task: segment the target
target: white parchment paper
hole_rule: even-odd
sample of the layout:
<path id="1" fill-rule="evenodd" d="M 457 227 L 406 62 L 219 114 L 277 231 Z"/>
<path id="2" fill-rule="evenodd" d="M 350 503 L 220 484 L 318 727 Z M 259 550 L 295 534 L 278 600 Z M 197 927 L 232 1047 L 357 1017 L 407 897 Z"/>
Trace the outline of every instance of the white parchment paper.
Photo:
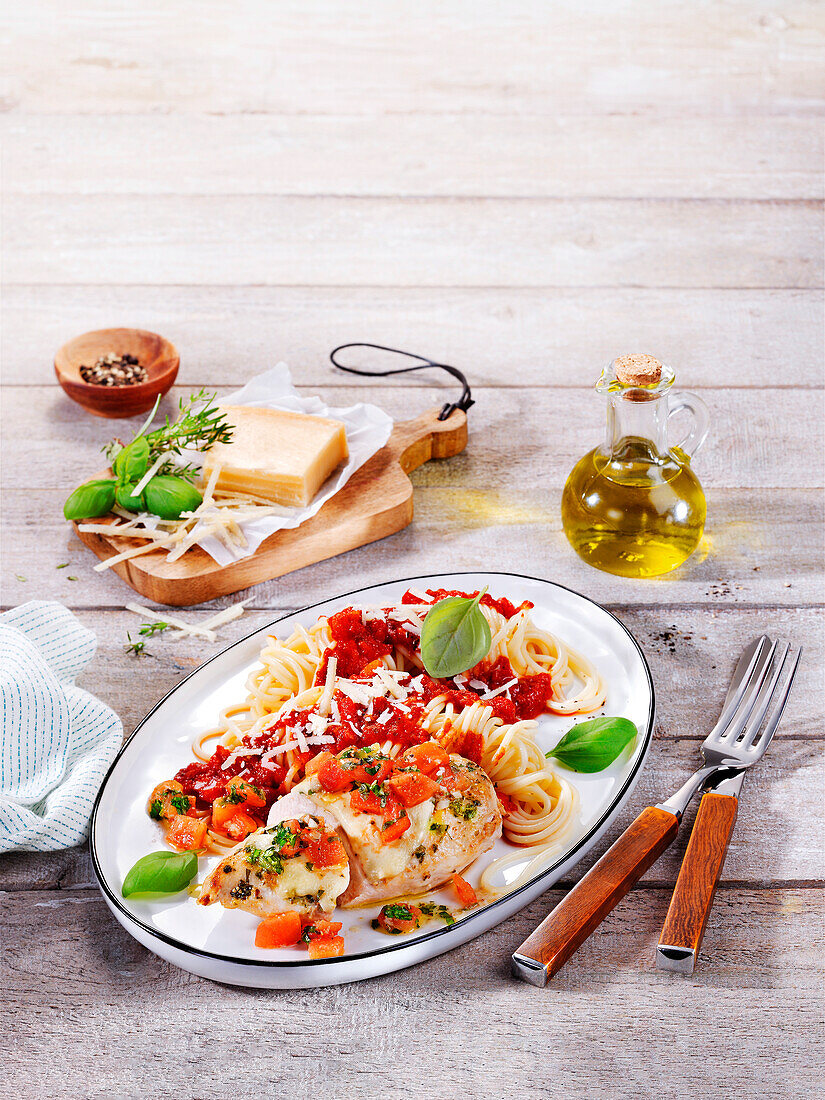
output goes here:
<path id="1" fill-rule="evenodd" d="M 341 408 L 327 406 L 319 397 L 301 397 L 294 388 L 288 366 L 282 362 L 254 378 L 238 391 L 219 398 L 219 405 L 245 405 L 270 408 L 333 418 L 345 423 L 349 459 L 329 477 L 310 504 L 305 507 L 284 507 L 275 505 L 277 513 L 242 524 L 242 531 L 249 544 L 244 548 L 228 548 L 214 537 L 206 537 L 197 543 L 221 566 L 251 555 L 268 536 L 280 530 L 297 528 L 317 513 L 328 499 L 340 490 L 362 465 L 387 443 L 393 427 L 392 418 L 376 406 L 364 404 Z"/>

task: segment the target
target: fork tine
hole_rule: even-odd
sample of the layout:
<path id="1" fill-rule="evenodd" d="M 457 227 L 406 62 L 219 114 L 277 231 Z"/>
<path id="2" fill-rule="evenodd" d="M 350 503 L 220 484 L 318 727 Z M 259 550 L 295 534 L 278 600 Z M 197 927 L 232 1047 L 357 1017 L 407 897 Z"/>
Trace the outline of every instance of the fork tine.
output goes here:
<path id="1" fill-rule="evenodd" d="M 802 652 L 801 646 L 792 653 L 790 671 L 781 697 L 777 699 L 759 740 L 754 743 L 754 739 L 751 739 L 751 751 L 755 754 L 754 759 L 758 760 L 763 755 L 771 741 L 781 719 L 795 678 Z"/>
<path id="2" fill-rule="evenodd" d="M 755 702 L 753 710 L 746 723 L 737 746 L 746 749 L 750 748 L 759 731 L 772 699 L 790 650 L 790 645 L 785 643 L 783 647 L 777 647 L 777 651 L 770 675 L 766 676 Z"/>
<path id="3" fill-rule="evenodd" d="M 777 641 L 772 641 L 767 652 L 763 650 L 748 680 L 747 686 L 734 710 L 729 716 L 725 725 L 719 730 L 719 723 L 706 740 L 705 744 L 718 743 L 727 746 L 738 740 L 756 703 L 769 671 L 777 646 Z"/>

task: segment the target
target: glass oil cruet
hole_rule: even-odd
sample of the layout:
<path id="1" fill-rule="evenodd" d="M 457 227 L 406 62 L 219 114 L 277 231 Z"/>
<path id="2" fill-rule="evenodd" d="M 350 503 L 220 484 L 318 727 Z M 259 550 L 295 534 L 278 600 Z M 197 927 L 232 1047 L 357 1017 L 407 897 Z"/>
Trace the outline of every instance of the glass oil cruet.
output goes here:
<path id="1" fill-rule="evenodd" d="M 699 481 L 691 468 L 691 459 L 707 436 L 708 408 L 697 395 L 670 391 L 675 379 L 674 371 L 651 356 L 635 354 L 615 358 L 603 372 L 595 388 L 607 398 L 607 435 L 604 445 L 595 447 L 578 462 L 567 479 L 562 498 L 562 520 L 565 533 L 578 554 L 589 564 L 608 573 L 639 578 L 661 575 L 678 567 L 695 551 L 702 537 L 706 515 L 706 499 Z M 669 444 L 668 431 L 671 416 L 682 410 L 690 411 L 693 423 L 686 437 L 677 445 Z"/>

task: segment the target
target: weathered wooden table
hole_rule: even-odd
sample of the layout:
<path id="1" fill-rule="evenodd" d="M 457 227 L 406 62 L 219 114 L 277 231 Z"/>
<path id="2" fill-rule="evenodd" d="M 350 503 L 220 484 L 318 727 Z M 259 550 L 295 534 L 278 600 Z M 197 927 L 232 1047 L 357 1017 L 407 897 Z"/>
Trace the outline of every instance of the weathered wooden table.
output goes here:
<path id="1" fill-rule="evenodd" d="M 93 882 L 86 848 L 49 855 L 18 854 L 0 859 L 0 1046 L 6 1090 L 44 1096 L 641 1096 L 810 1097 L 821 1079 L 823 923 L 822 190 L 824 8 L 815 2 L 641 3 L 384 3 L 104 4 L 42 0 L 4 10 L 0 70 L 3 192 L 3 607 L 39 597 L 63 600 L 101 640 L 84 685 L 118 710 L 128 732 L 161 694 L 208 655 L 202 644 L 151 641 L 142 660 L 124 653 L 130 592 L 113 574 L 100 575 L 61 519 L 61 502 L 120 425 L 88 418 L 56 388 L 50 357 L 69 335 L 109 324 L 141 325 L 164 333 L 181 349 L 180 395 L 204 384 L 223 392 L 283 357 L 302 387 L 339 403 L 364 397 L 403 417 L 445 398 L 445 389 L 414 381 L 379 386 L 330 373 L 327 351 L 347 339 L 390 343 L 461 365 L 474 383 L 470 446 L 462 456 L 418 471 L 414 525 L 386 541 L 254 589 L 250 613 L 223 634 L 228 641 L 293 608 L 355 585 L 419 572 L 489 567 L 550 577 L 604 602 L 636 633 L 652 665 L 660 705 L 653 751 L 625 819 L 688 775 L 741 645 L 765 629 L 806 646 L 797 689 L 767 760 L 749 779 L 698 971 L 689 979 L 656 971 L 653 952 L 688 832 L 543 992 L 511 980 L 508 955 L 571 883 L 566 881 L 497 930 L 421 967 L 362 984 L 298 993 L 252 992 L 214 985 L 173 969 L 137 945 L 112 920 Z M 673 577 L 636 583 L 591 572 L 568 549 L 559 522 L 559 493 L 569 467 L 598 437 L 604 412 L 590 385 L 609 356 L 637 348 L 661 355 L 712 405 L 713 431 L 696 465 L 709 496 L 705 549 Z"/>

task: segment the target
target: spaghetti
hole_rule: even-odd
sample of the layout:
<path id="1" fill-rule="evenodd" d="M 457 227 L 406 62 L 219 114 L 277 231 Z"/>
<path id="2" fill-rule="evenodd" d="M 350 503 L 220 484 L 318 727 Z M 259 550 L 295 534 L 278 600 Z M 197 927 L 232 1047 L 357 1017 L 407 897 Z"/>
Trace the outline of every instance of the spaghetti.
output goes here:
<path id="1" fill-rule="evenodd" d="M 492 642 L 486 658 L 476 667 L 449 680 L 434 680 L 424 670 L 419 650 L 421 628 L 429 607 L 446 596 L 467 594 L 433 589 L 423 593 L 410 589 L 394 607 L 347 608 L 306 628 L 300 625 L 285 641 L 270 635 L 247 682 L 247 698 L 223 710 L 218 727 L 201 735 L 192 746 L 197 762 L 181 770 L 175 778 L 204 805 L 218 797 L 230 776 L 238 776 L 267 793 L 267 804 L 261 811 L 262 823 L 270 804 L 304 778 L 306 763 L 322 751 L 338 752 L 352 745 L 378 744 L 392 758 L 414 744 L 430 740 L 481 765 L 493 782 L 503 807 L 503 837 L 520 850 L 492 862 L 482 875 L 482 888 L 495 894 L 495 879 L 531 852 L 529 865 L 507 889 L 526 879 L 547 855 L 561 848 L 576 823 L 578 791 L 550 767 L 534 737 L 541 712 L 567 716 L 595 711 L 605 702 L 605 683 L 590 661 L 532 622 L 529 602 L 515 608 L 510 601 L 483 595 L 480 606 L 490 626 Z M 239 839 L 209 827 L 208 844 L 214 851 L 225 851 Z"/>

